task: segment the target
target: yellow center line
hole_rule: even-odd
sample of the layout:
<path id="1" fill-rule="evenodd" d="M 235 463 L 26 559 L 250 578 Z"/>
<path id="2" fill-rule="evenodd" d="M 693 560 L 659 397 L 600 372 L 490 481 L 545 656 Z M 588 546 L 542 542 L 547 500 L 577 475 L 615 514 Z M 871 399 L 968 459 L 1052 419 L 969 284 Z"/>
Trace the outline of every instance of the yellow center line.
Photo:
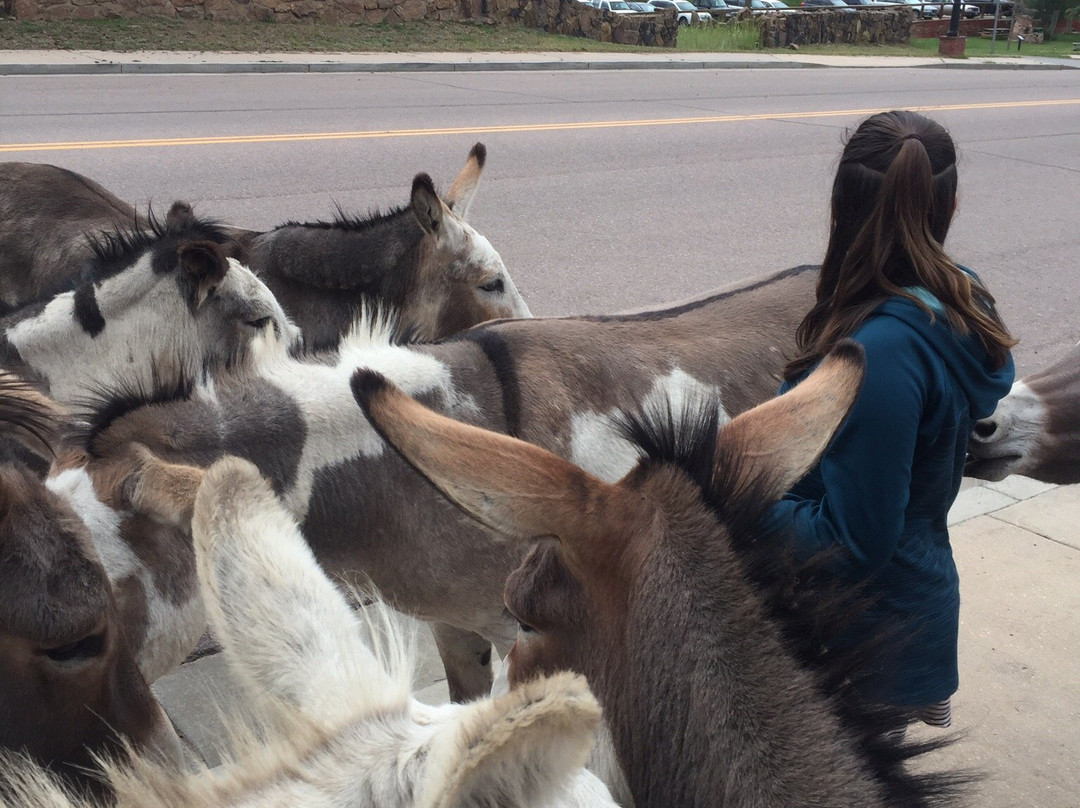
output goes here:
<path id="1" fill-rule="evenodd" d="M 0 144 L 0 153 L 71 150 L 296 142 L 412 137 L 427 137 L 451 135 L 563 131 L 633 127 L 667 126 L 743 122 L 767 120 L 792 120 L 869 115 L 896 107 L 798 112 L 778 112 L 751 114 L 628 120 L 459 127 L 336 132 L 116 140 Z M 929 112 L 987 110 L 1076 105 L 1080 103 L 1080 98 L 918 106 L 904 108 L 916 111 Z"/>

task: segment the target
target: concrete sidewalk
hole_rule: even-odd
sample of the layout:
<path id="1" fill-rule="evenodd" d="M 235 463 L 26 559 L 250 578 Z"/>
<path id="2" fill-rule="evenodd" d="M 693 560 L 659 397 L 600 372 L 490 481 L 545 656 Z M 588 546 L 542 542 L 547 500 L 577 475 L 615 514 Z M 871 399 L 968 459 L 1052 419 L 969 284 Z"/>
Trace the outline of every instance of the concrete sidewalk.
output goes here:
<path id="1" fill-rule="evenodd" d="M 964 735 L 955 745 L 925 760 L 926 769 L 958 768 L 978 770 L 987 776 L 966 804 L 983 808 L 1080 808 L 1080 486 L 1057 487 L 1014 476 L 999 484 L 967 481 L 950 515 L 951 533 L 961 577 L 963 600 L 960 645 L 961 687 L 954 699 L 955 729 Z M 235 710 L 232 683 L 220 657 L 210 657 L 183 667 L 155 684 L 155 691 L 194 752 L 216 766 L 222 738 L 218 709 Z M 422 645 L 418 684 L 421 700 L 437 704 L 447 699 L 445 680 L 432 642 Z M 921 728 L 918 737 L 940 737 L 939 731 Z"/>
<path id="2" fill-rule="evenodd" d="M 0 50 L 0 75 L 216 73 L 295 73 L 469 71 L 663 69 L 708 69 L 903 68 L 1046 70 L 1080 69 L 1080 58 L 979 57 L 957 60 L 936 57 L 850 56 L 805 55 L 790 52 L 718 53 L 590 53 L 583 52 L 485 53 L 246 53 L 138 51 L 132 52 L 36 50 L 30 51 Z"/>

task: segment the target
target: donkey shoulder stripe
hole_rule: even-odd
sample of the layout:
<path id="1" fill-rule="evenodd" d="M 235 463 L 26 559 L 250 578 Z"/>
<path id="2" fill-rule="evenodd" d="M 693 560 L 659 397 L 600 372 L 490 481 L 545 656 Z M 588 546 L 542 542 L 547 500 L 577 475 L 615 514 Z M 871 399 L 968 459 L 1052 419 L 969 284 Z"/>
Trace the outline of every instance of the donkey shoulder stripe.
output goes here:
<path id="1" fill-rule="evenodd" d="M 470 341 L 479 347 L 491 364 L 500 387 L 507 434 L 519 438 L 521 422 L 521 387 L 516 363 L 511 350 L 504 337 L 493 329 L 479 328 L 463 333 L 462 339 Z"/>
<path id="2" fill-rule="evenodd" d="M 92 337 L 98 336 L 105 329 L 105 321 L 98 304 L 93 283 L 86 282 L 75 291 L 73 313 L 75 319 L 82 329 Z"/>

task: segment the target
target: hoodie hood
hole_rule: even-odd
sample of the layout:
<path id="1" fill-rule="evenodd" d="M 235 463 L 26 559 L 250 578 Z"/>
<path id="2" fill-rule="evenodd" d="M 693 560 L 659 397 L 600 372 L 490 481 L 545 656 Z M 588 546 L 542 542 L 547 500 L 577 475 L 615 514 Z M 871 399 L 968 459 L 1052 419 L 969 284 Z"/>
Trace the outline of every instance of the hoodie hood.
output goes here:
<path id="1" fill-rule="evenodd" d="M 905 290 L 917 297 L 935 313 L 932 321 L 929 314 L 913 301 L 900 297 L 891 298 L 877 309 L 874 316 L 887 316 L 900 320 L 921 335 L 943 360 L 956 382 L 965 393 L 972 418 L 977 420 L 991 415 L 1000 399 L 1008 393 L 1014 381 L 1015 369 L 1011 354 L 1003 367 L 995 368 L 984 347 L 974 334 L 963 335 L 956 332 L 949 323 L 943 305 L 928 291 L 920 287 L 912 287 Z"/>

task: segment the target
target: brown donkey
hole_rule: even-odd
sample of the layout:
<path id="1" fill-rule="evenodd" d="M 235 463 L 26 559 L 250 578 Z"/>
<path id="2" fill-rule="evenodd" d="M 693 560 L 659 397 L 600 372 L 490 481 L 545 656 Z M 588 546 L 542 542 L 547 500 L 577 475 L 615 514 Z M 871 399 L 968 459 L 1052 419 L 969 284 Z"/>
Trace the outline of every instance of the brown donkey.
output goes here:
<path id="1" fill-rule="evenodd" d="M 801 631 L 786 621 L 801 613 L 784 609 L 781 579 L 768 591 L 769 559 L 780 555 L 758 528 L 761 514 L 816 462 L 852 405 L 862 381 L 862 349 L 850 342 L 841 344 L 795 391 L 756 407 L 719 428 L 717 408 L 699 400 L 627 417 L 626 430 L 644 457 L 619 483 L 606 483 L 541 448 L 436 415 L 371 371 L 357 371 L 352 388 L 371 421 L 398 451 L 453 501 L 486 525 L 517 541 L 541 541 L 507 582 L 506 603 L 521 625 L 511 656 L 510 682 L 516 685 L 549 671 L 570 669 L 584 673 L 600 701 L 637 808 L 656 806 L 822 807 L 923 806 L 947 804 L 955 794 L 956 778 L 919 778 L 906 773 L 903 761 L 919 751 L 885 740 L 882 731 L 895 724 L 895 717 L 860 712 L 837 696 L 835 671 L 822 671 L 820 653 Z M 803 660 L 792 648 L 801 642 L 807 646 Z"/>
<path id="2" fill-rule="evenodd" d="M 138 746 L 179 761 L 179 742 L 138 669 L 121 624 L 104 569 L 93 544 L 84 516 L 45 484 L 44 478 L 60 424 L 51 403 L 9 373 L 0 374 L 0 747 L 22 751 L 67 779 L 92 787 L 96 781 L 85 772 L 93 763 L 92 753 L 118 752 L 121 733 Z"/>
<path id="3" fill-rule="evenodd" d="M 46 164 L 9 162 L 0 164 L 0 313 L 8 313 L 33 301 L 47 299 L 72 287 L 84 267 L 94 256 L 86 233 L 148 226 L 135 209 L 89 178 L 63 168 Z"/>

